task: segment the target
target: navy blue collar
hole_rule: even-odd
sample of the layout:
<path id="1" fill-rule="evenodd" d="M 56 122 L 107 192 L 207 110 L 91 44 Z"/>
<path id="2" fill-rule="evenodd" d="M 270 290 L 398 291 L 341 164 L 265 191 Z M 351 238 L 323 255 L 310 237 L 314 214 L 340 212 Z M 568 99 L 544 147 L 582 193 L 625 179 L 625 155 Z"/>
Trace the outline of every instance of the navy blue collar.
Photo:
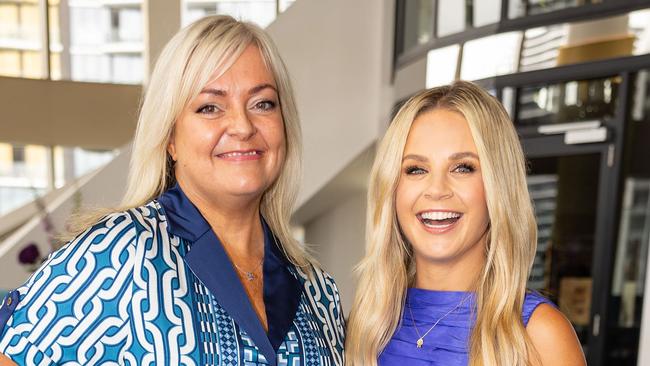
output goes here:
<path id="1" fill-rule="evenodd" d="M 280 243 L 260 214 L 261 223 L 264 231 L 263 295 L 268 325 L 268 334 L 266 333 L 222 244 L 207 222 L 177 184 L 159 197 L 158 201 L 162 206 L 168 222 L 168 230 L 171 234 L 184 238 L 189 242 L 190 248 L 184 259 L 194 274 L 210 291 L 224 309 L 251 338 L 264 356 L 272 365 L 276 365 L 276 351 L 283 341 L 295 317 L 302 291 L 300 283 L 289 270 L 290 264 L 280 247 Z"/>

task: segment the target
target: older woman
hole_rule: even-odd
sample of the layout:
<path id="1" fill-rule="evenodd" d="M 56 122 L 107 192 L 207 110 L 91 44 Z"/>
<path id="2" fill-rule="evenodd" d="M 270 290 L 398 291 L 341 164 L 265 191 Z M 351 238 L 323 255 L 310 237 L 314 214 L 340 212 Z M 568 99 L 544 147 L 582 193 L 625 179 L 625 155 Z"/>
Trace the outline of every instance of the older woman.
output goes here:
<path id="1" fill-rule="evenodd" d="M 536 224 L 526 183 L 525 159 L 514 127 L 500 102 L 472 83 L 459 81 L 451 85 L 424 91 L 411 98 L 398 112 L 380 145 L 372 172 L 368 197 L 367 252 L 361 266 L 361 277 L 349 324 L 347 345 L 348 365 L 471 366 L 487 365 L 530 366 L 585 366 L 583 353 L 571 324 L 549 301 L 538 294 L 525 289 L 534 258 L 537 239 Z"/>
<path id="2" fill-rule="evenodd" d="M 335 284 L 292 237 L 287 223 L 296 193 L 301 147 L 297 114 L 287 72 L 270 38 L 259 28 L 227 17 L 215 16 L 202 19 L 179 32 L 164 49 L 155 68 L 144 99 L 134 143 L 128 185 L 122 208 L 101 218 L 90 217 L 91 226 L 50 257 L 25 285 L 7 295 L 0 310 L 0 351 L 17 364 L 82 364 L 291 365 L 296 364 L 343 365 L 343 320 Z"/>

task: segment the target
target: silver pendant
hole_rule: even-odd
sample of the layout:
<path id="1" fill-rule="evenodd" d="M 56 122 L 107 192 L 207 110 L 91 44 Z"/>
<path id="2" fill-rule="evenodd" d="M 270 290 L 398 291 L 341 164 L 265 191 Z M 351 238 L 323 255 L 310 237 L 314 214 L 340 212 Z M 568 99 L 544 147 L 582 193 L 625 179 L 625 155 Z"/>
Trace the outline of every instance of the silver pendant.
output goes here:
<path id="1" fill-rule="evenodd" d="M 255 278 L 255 274 L 254 276 L 253 272 L 245 272 L 246 277 L 248 281 L 253 281 Z"/>

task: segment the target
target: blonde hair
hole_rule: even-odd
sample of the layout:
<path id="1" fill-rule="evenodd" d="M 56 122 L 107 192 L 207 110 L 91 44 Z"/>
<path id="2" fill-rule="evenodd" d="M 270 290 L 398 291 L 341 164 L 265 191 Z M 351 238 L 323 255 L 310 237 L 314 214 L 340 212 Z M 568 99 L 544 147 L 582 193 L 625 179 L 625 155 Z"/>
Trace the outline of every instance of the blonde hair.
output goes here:
<path id="1" fill-rule="evenodd" d="M 260 210 L 274 233 L 280 240 L 284 250 L 290 260 L 301 268 L 313 262 L 305 249 L 291 235 L 289 221 L 299 186 L 302 146 L 299 120 L 289 76 L 286 67 L 270 37 L 256 25 L 238 21 L 229 16 L 218 15 L 203 18 L 182 29 L 165 46 L 156 63 L 144 95 L 133 144 L 126 191 L 119 209 L 109 211 L 119 211 L 143 205 L 160 195 L 175 184 L 171 160 L 167 148 L 176 120 L 188 103 L 196 97 L 208 82 L 224 74 L 234 63 L 249 45 L 255 45 L 259 50 L 265 64 L 273 75 L 277 86 L 286 140 L 286 156 L 280 175 L 262 197 Z M 77 233 L 95 222 L 109 210 L 100 210 L 76 220 L 75 226 Z"/>
<path id="2" fill-rule="evenodd" d="M 487 233 L 486 261 L 476 285 L 476 322 L 470 339 L 469 352 L 470 365 L 529 365 L 535 353 L 521 318 L 527 280 L 536 250 L 537 230 L 526 182 L 526 168 L 524 155 L 515 130 L 509 117 L 499 102 L 479 87 L 469 82 L 459 81 L 451 85 L 424 91 L 411 98 L 397 113 L 380 144 L 370 178 L 366 230 L 366 255 L 358 267 L 360 279 L 349 321 L 346 349 L 346 357 L 350 365 L 376 365 L 377 358 L 399 325 L 404 307 L 406 292 L 414 277 L 412 250 L 400 232 L 395 210 L 395 191 L 398 183 L 402 156 L 412 122 L 420 115 L 433 109 L 440 108 L 460 113 L 468 123 L 479 155 L 491 227 Z"/>

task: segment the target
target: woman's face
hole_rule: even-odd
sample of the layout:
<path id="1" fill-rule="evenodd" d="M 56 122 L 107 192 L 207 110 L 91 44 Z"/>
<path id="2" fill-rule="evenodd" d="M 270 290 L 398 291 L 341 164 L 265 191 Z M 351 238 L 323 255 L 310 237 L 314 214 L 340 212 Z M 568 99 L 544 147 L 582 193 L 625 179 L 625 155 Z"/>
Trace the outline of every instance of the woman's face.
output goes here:
<path id="1" fill-rule="evenodd" d="M 284 127 L 276 84 L 273 75 L 266 67 L 256 46 L 250 45 L 224 74 L 205 85 L 199 95 L 185 108 L 176 122 L 168 148 L 168 152 L 176 162 L 175 169 L 176 179 L 182 187 L 207 197 L 226 197 L 226 196 L 258 199 L 279 175 L 286 155 Z"/>
<path id="2" fill-rule="evenodd" d="M 479 158 L 468 124 L 462 115 L 443 109 L 434 109 L 419 116 L 412 124 L 404 150 L 400 175 L 396 193 L 396 206 L 397 216 L 402 232 L 412 246 L 417 266 L 428 262 L 441 264 L 458 262 L 470 257 L 479 262 L 484 256 L 484 238 L 489 220 Z"/>

